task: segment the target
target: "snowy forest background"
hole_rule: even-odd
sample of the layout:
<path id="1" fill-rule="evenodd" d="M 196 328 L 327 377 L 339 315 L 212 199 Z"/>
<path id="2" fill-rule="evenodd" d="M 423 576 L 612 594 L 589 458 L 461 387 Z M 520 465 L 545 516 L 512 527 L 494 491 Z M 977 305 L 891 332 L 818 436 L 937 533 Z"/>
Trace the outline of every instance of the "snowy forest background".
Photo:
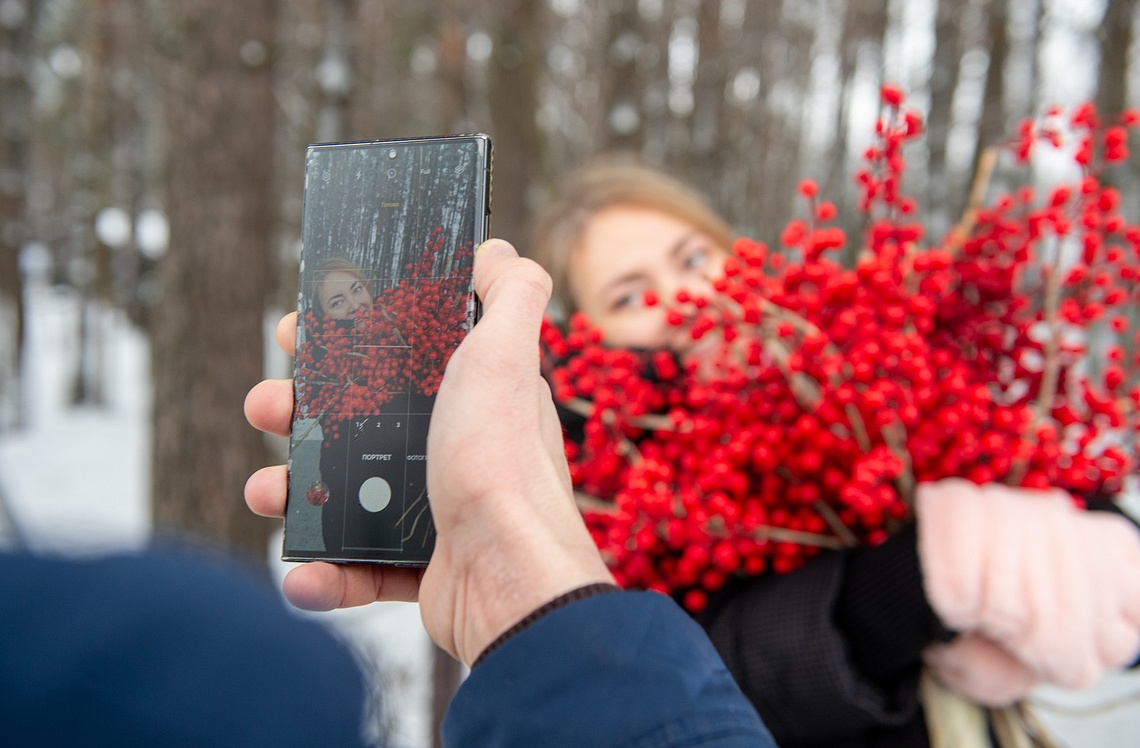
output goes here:
<path id="1" fill-rule="evenodd" d="M 200 536 L 263 565 L 278 553 L 277 524 L 249 514 L 240 496 L 247 475 L 262 465 L 284 460 L 284 443 L 254 433 L 241 414 L 245 391 L 265 375 L 289 375 L 265 332 L 295 302 L 304 146 L 314 142 L 480 131 L 496 139 L 494 232 L 525 250 L 528 217 L 569 166 L 602 149 L 636 150 L 698 186 L 741 232 L 772 243 L 795 210 L 795 183 L 815 177 L 849 229 L 856 229 L 851 173 L 871 130 L 881 81 L 900 83 L 927 119 L 928 135 L 908 153 L 911 185 L 931 236 L 938 237 L 963 210 L 978 153 L 1047 105 L 1093 100 L 1104 113 L 1140 105 L 1137 0 L 294 0 L 0 0 L 0 526 L 8 542 L 68 553 L 137 545 L 155 533 Z M 412 606 L 400 610 L 331 616 L 387 666 L 390 701 L 386 722 L 406 745 L 430 745 L 432 725 L 460 674 L 446 659 L 431 657 Z M 1140 744 L 1137 679 L 1120 678 L 1051 717 L 1074 731 L 1073 745 Z M 1140 208 L 1140 159 L 1115 176 L 1133 218 Z M 417 646 L 384 647 L 393 637 Z"/>

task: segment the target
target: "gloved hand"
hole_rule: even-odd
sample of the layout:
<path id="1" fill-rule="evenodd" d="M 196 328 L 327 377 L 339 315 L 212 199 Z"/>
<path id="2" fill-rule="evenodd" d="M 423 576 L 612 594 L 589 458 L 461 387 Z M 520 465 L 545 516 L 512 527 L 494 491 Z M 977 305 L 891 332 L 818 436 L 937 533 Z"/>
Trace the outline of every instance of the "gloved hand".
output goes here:
<path id="1" fill-rule="evenodd" d="M 1132 663 L 1140 650 L 1140 532 L 1122 516 L 1076 509 L 1063 491 L 1040 492 L 995 485 L 980 486 L 958 478 L 920 486 L 917 492 L 918 545 L 926 596 L 945 626 L 965 634 L 980 634 L 1020 660 L 1042 681 L 1077 689 L 1094 684 L 1106 671 Z"/>
<path id="2" fill-rule="evenodd" d="M 929 645 L 923 652 L 923 660 L 934 676 L 945 685 L 976 704 L 988 707 L 999 707 L 1011 704 L 1025 697 L 1040 682 L 1031 669 L 996 643 L 979 634 L 960 634 L 952 642 Z"/>

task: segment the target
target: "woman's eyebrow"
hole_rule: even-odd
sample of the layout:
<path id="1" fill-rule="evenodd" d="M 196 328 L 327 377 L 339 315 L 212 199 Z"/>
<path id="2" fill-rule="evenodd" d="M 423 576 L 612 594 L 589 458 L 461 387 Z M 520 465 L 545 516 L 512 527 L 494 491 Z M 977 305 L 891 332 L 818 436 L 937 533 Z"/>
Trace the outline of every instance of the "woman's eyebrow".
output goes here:
<path id="1" fill-rule="evenodd" d="M 637 282 L 643 277 L 644 273 L 640 270 L 634 270 L 619 276 L 611 280 L 602 286 L 601 291 L 603 296 L 622 286 Z"/>
<path id="2" fill-rule="evenodd" d="M 624 274 L 613 279 L 604 285 L 600 290 L 603 295 L 610 292 L 614 289 L 619 288 L 623 285 L 640 280 L 644 273 L 638 269 Z M 668 249 L 666 255 L 671 260 L 675 260 L 683 251 L 685 247 L 692 239 L 698 235 L 698 232 L 694 230 L 683 235 L 673 244 Z"/>
<path id="3" fill-rule="evenodd" d="M 676 259 L 682 252 L 688 243 L 698 235 L 698 232 L 694 230 L 687 233 L 680 237 L 670 248 L 668 252 L 669 259 Z"/>

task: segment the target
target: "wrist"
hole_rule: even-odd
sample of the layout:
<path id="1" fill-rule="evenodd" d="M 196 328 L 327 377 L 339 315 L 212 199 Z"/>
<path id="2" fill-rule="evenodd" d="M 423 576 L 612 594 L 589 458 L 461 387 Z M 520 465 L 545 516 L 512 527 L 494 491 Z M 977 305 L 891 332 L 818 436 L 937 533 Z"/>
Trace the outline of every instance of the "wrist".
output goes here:
<path id="1" fill-rule="evenodd" d="M 570 525 L 560 537 L 552 537 L 534 529 L 529 533 L 517 527 L 513 532 L 469 533 L 467 537 L 495 537 L 501 539 L 493 550 L 484 546 L 472 550 L 474 560 L 465 564 L 451 564 L 451 568 L 465 568 L 462 580 L 455 583 L 454 620 L 455 631 L 454 654 L 469 666 L 495 640 L 544 605 L 576 589 L 597 584 L 613 584 L 613 579 L 587 534 Z"/>
<path id="2" fill-rule="evenodd" d="M 607 582 L 596 582 L 575 588 L 549 601 L 530 613 L 501 634 L 486 647 L 482 651 L 471 664 L 472 669 L 510 639 L 544 616 L 568 604 L 599 594 L 620 591 L 619 587 L 615 584 Z"/>

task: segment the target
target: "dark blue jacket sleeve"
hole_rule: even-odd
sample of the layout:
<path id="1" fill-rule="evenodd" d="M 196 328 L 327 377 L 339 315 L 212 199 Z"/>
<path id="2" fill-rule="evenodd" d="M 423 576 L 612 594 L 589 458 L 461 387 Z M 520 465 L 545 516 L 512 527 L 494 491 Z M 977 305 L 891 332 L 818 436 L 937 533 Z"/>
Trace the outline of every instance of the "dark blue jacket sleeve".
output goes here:
<path id="1" fill-rule="evenodd" d="M 146 553 L 79 562 L 0 552 L 0 745 L 167 746 L 271 746 L 360 745 L 366 683 L 354 655 L 323 627 L 289 612 L 270 583 L 226 561 L 168 553 Z"/>
<path id="2" fill-rule="evenodd" d="M 775 744 L 699 626 L 668 597 L 650 592 L 614 592 L 576 601 L 547 614 L 516 635 L 478 664 L 453 700 L 442 728 L 445 746 L 527 747 L 538 746 L 628 746 L 663 748 L 674 746 L 744 746 L 764 748 Z"/>

